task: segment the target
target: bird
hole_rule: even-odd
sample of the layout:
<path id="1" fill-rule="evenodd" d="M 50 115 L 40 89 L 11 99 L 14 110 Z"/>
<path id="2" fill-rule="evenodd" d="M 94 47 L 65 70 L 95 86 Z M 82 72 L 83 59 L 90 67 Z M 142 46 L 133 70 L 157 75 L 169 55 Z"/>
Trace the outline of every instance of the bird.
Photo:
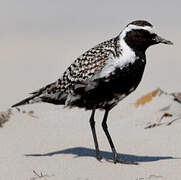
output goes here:
<path id="1" fill-rule="evenodd" d="M 160 43 L 165 44 L 172 45 L 172 42 L 163 38 L 156 33 L 152 24 L 146 20 L 135 20 L 124 27 L 118 35 L 91 48 L 81 55 L 68 67 L 60 78 L 54 82 L 47 85 L 31 93 L 31 96 L 13 105 L 12 107 L 40 102 L 44 102 L 71 108 L 75 107 L 82 108 L 86 110 L 91 110 L 91 115 L 89 121 L 94 141 L 96 158 L 100 161 L 102 158 L 98 143 L 95 126 L 95 112 L 97 109 L 104 110 L 104 116 L 102 122 L 102 127 L 110 145 L 112 151 L 114 163 L 133 164 L 139 164 L 135 162 L 121 159 L 117 152 L 108 129 L 107 122 L 109 112 L 114 107 L 122 100 L 136 89 L 142 78 L 146 63 L 146 51 L 149 47 Z"/>

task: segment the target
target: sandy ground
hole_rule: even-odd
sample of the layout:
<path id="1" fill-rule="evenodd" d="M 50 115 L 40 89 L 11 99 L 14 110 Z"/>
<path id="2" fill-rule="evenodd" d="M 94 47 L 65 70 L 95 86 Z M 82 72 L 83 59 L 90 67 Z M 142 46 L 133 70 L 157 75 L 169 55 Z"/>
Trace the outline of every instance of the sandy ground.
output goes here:
<path id="1" fill-rule="evenodd" d="M 0 128 L 0 179 L 5 180 L 30 180 L 41 179 L 64 180 L 99 180 L 103 179 L 107 180 L 111 179 L 118 180 L 122 179 L 127 180 L 153 180 L 157 179 L 170 180 L 180 180 L 181 154 L 181 120 L 174 121 L 171 125 L 167 124 L 178 117 L 180 113 L 181 105 L 165 95 L 157 96 L 148 104 L 135 108 L 134 104 L 140 96 L 159 87 L 169 92 L 180 91 L 180 70 L 181 62 L 179 58 L 178 33 L 164 34 L 174 42 L 176 46 L 170 47 L 164 45 L 150 48 L 147 54 L 148 61 L 143 79 L 137 90 L 111 111 L 108 122 L 111 134 L 118 152 L 122 158 L 137 161 L 140 165 L 132 165 L 114 164 L 110 162 L 112 155 L 109 145 L 101 127 L 101 123 L 103 112 L 96 113 L 97 124 L 97 133 L 101 151 L 104 159 L 100 162 L 95 159 L 94 145 L 88 120 L 91 112 L 75 109 L 69 110 L 62 107 L 45 104 L 38 104 L 21 107 L 19 113 L 15 108 L 12 112 L 10 120 Z M 55 37 L 48 37 L 36 40 L 37 37 L 25 41 L 24 39 L 14 39 L 14 43 L 4 44 L 2 54 L 2 59 L 0 69 L 1 94 L 0 111 L 7 111 L 10 106 L 20 100 L 27 96 L 28 93 L 55 80 L 65 69 L 72 61 L 72 59 L 92 45 L 85 42 L 89 42 L 89 36 L 77 46 L 78 37 L 70 44 L 65 44 L 61 47 L 62 40 L 55 33 Z M 161 125 L 153 128 L 144 129 L 149 125 L 159 121 L 162 115 L 169 112 L 174 116 L 165 118 L 161 121 Z M 66 49 L 70 46 L 70 52 Z M 96 42 L 91 41 L 93 46 Z M 87 47 L 82 50 L 81 47 Z M 63 42 L 67 42 L 66 38 Z"/>
<path id="2" fill-rule="evenodd" d="M 99 112 L 96 117 L 97 121 L 97 132 L 102 154 L 104 159 L 100 162 L 95 159 L 95 155 L 94 146 L 88 120 L 89 113 L 79 110 L 69 110 L 45 104 L 33 105 L 21 108 L 21 111 L 13 110 L 10 121 L 5 124 L 1 131 L 0 137 L 1 147 L 0 151 L 1 167 L 0 179 L 28 179 L 26 180 L 38 179 L 42 176 L 45 177 L 41 179 L 68 179 L 72 180 L 113 179 L 126 179 L 130 180 L 151 179 L 180 179 L 181 156 L 179 139 L 181 138 L 180 130 L 181 126 L 181 118 L 169 125 L 167 125 L 179 116 L 181 104 L 175 102 L 168 96 L 162 95 L 154 98 L 151 102 L 139 107 L 136 109 L 133 104 L 123 105 L 121 112 L 119 106 L 114 109 L 110 115 L 109 120 L 109 128 L 120 156 L 124 159 L 136 161 L 140 165 L 132 165 L 114 164 L 111 162 L 112 156 L 107 140 L 104 135 L 100 125 L 100 120 L 103 114 Z M 160 126 L 152 128 L 146 129 L 144 128 L 159 121 Z M 165 112 L 172 113 L 173 117 L 166 117 L 161 120 L 160 119 Z"/>

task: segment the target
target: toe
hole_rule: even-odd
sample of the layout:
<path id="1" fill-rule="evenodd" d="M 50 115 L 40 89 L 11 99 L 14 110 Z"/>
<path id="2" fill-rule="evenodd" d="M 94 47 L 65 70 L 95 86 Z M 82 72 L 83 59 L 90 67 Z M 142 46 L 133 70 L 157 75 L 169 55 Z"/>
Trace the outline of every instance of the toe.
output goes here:
<path id="1" fill-rule="evenodd" d="M 99 154 L 96 155 L 97 160 L 101 161 L 102 160 L 102 156 Z"/>

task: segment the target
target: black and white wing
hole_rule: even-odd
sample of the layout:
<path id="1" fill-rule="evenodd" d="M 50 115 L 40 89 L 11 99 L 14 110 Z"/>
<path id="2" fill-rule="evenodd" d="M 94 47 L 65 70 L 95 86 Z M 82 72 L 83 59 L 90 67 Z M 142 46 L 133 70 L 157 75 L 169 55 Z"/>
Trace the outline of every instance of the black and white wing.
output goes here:
<path id="1" fill-rule="evenodd" d="M 32 93 L 31 92 L 32 96 L 19 103 L 18 103 L 14 106 L 25 104 L 37 102 L 41 102 L 41 101 L 50 103 L 59 104 L 64 104 L 68 105 L 71 103 L 70 100 L 71 98 L 72 100 L 77 98 L 77 94 L 76 93 L 81 89 L 87 85 L 91 86 L 91 83 L 95 83 L 93 82 L 93 78 L 97 74 L 101 72 L 101 71 L 104 67 L 107 61 L 113 58 L 119 54 L 118 49 L 120 48 L 118 44 L 119 37 L 115 37 L 117 38 L 114 38 L 99 44 L 91 49 L 87 51 L 76 59 L 67 69 L 64 73 L 62 77 L 57 80 L 56 82 L 49 84 L 46 86 Z"/>
<path id="2" fill-rule="evenodd" d="M 78 89 L 86 85 L 84 84 L 90 83 L 89 85 L 90 85 L 92 80 L 95 75 L 101 72 L 105 65 L 108 60 L 114 58 L 118 53 L 118 37 L 111 39 L 102 43 L 87 51 L 76 59 L 67 69 L 64 73 L 63 76 L 54 83 L 47 86 L 33 93 L 38 93 L 42 91 L 40 96 L 44 101 L 47 100 L 47 101 L 51 99 L 52 100 L 57 98 L 58 102 L 65 103 L 66 99 L 67 100 L 69 93 L 71 97 L 72 96 L 76 95 L 76 89 L 78 93 Z"/>

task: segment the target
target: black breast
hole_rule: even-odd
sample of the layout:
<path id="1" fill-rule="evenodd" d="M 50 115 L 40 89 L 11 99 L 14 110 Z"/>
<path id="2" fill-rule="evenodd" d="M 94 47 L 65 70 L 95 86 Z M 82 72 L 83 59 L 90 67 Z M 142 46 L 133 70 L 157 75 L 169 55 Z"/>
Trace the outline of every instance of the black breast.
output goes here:
<path id="1" fill-rule="evenodd" d="M 124 67 L 120 69 L 120 68 L 115 69 L 108 78 L 103 78 L 96 80 L 92 82 L 88 82 L 86 83 L 88 84 L 81 85 L 80 88 L 76 88 L 75 90 L 75 94 L 80 96 L 81 98 L 75 101 L 70 105 L 75 106 L 77 106 L 82 108 L 91 109 L 94 107 L 102 109 L 109 108 L 109 106 L 113 106 L 109 103 L 114 99 L 119 99 L 119 97 L 123 95 L 126 96 L 136 89 L 141 80 L 143 74 L 146 61 L 145 57 L 137 59 L 133 64 L 129 63 Z M 91 83 L 93 88 L 88 88 L 91 86 L 87 83 Z"/>

